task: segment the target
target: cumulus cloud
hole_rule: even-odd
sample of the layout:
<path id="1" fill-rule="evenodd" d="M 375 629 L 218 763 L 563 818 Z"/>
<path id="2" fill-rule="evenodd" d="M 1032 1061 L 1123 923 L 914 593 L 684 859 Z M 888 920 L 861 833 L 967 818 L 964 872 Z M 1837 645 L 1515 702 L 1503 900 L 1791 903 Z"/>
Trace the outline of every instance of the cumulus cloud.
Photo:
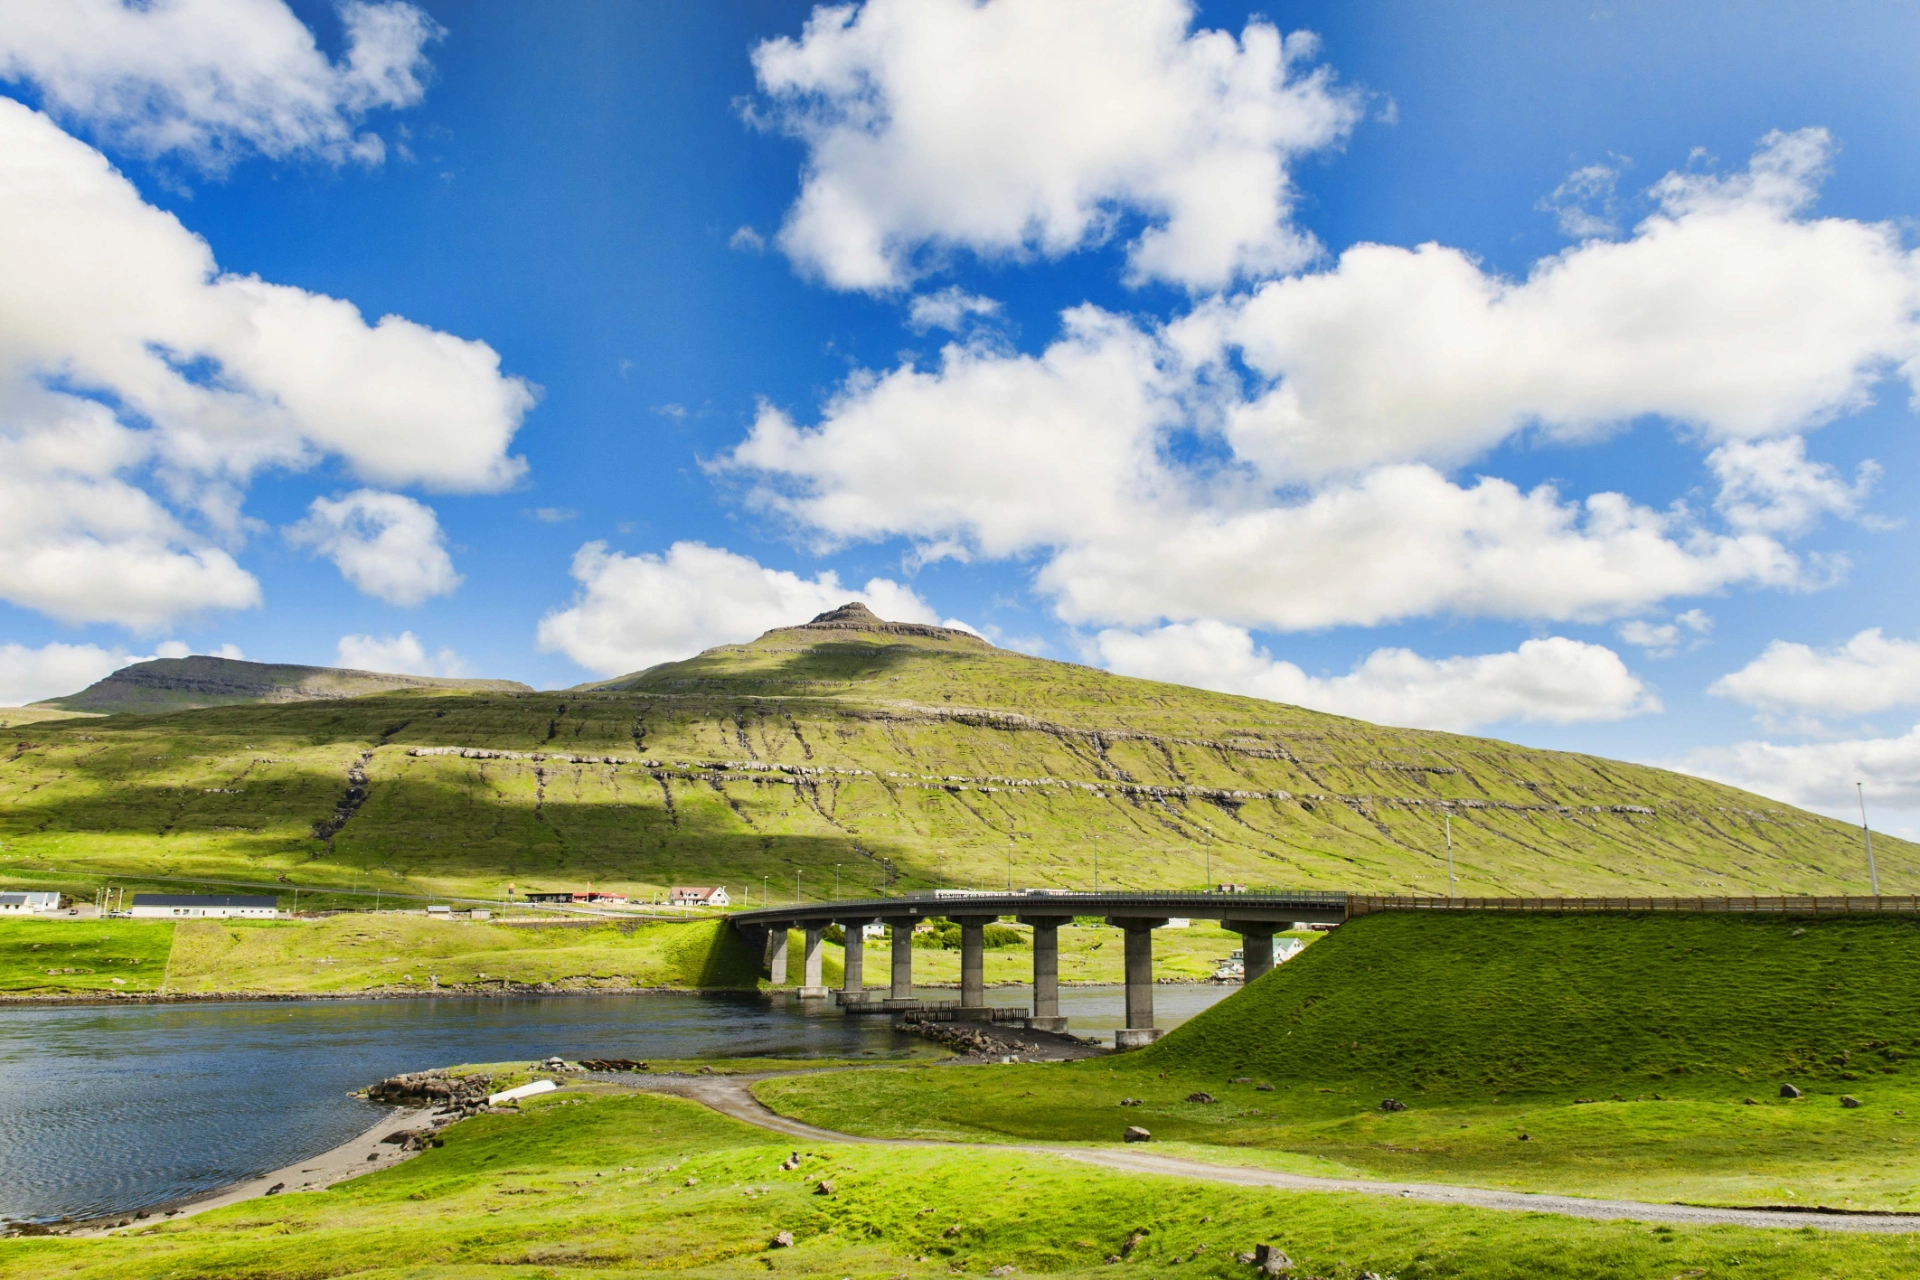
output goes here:
<path id="1" fill-rule="evenodd" d="M 1856 514 L 1872 472 L 1849 484 L 1807 457 L 1795 434 L 1865 403 L 1873 384 L 1915 347 L 1920 280 L 1892 228 L 1806 215 L 1829 146 L 1822 132 L 1770 136 L 1741 173 L 1669 175 L 1654 187 L 1660 208 L 1624 242 L 1591 241 L 1539 264 L 1524 282 L 1497 279 L 1454 250 L 1358 246 L 1332 268 L 1212 301 L 1161 328 L 1085 305 L 1063 313 L 1062 335 L 1037 355 L 954 341 L 931 363 L 851 375 L 809 426 L 778 406 L 763 405 L 746 438 L 715 467 L 750 481 L 750 502 L 783 515 L 818 545 L 900 536 L 914 541 L 913 559 L 1038 556 L 1035 581 L 1069 622 L 1128 627 L 1210 618 L 1259 630 L 1366 625 L 1434 613 L 1587 622 L 1640 616 L 1667 599 L 1743 585 L 1801 589 L 1829 580 L 1836 560 L 1814 574 L 1783 542 L 1826 514 Z M 1533 424 L 1572 442 L 1643 413 L 1661 415 L 1720 443 L 1708 466 L 1720 483 L 1722 528 L 1680 504 L 1660 510 L 1611 492 L 1572 497 L 1487 476 L 1463 481 L 1444 472 Z"/>
<path id="2" fill-rule="evenodd" d="M 50 111 L 120 149 L 147 156 L 178 155 L 208 172 L 221 172 L 250 152 L 273 158 L 304 157 L 332 163 L 380 163 L 385 149 L 378 135 L 355 131 L 370 110 L 414 106 L 424 95 L 427 70 L 424 47 L 442 33 L 435 21 L 410 3 L 349 1 L 338 6 L 348 45 L 343 62 L 331 62 L 317 47 L 313 35 L 281 0 L 158 0 L 137 5 L 118 0 L 62 0 L 11 5 L 0 29 L 0 78 L 33 83 Z"/>
<path id="3" fill-rule="evenodd" d="M 763 406 L 746 439 L 720 465 L 758 480 L 754 500 L 830 541 L 907 536 L 932 555 L 1005 557 L 1047 551 L 1036 580 L 1069 621 L 1137 627 L 1157 620 L 1214 618 L 1250 627 L 1288 629 L 1375 623 L 1431 613 L 1582 620 L 1636 613 L 1670 596 L 1710 592 L 1733 584 L 1800 585 L 1800 563 L 1771 537 L 1707 533 L 1681 513 L 1654 510 L 1609 493 L 1569 503 L 1546 485 L 1527 492 L 1493 477 L 1462 485 L 1423 465 L 1390 467 L 1284 499 L 1232 476 L 1204 476 L 1170 462 L 1162 448 L 1167 434 L 1188 420 L 1188 386 L 1162 346 L 1127 320 L 1087 307 L 1068 313 L 1064 337 L 1036 357 L 950 345 L 933 371 L 907 367 L 851 379 L 813 427 L 801 427 L 777 407 Z"/>
<path id="4" fill-rule="evenodd" d="M 337 499 L 317 498 L 310 504 L 308 517 L 286 530 L 289 539 L 333 561 L 345 578 L 360 591 L 396 605 L 413 606 L 435 596 L 451 594 L 463 580 L 455 571 L 433 509 L 400 494 L 361 489 Z"/>
<path id="5" fill-rule="evenodd" d="M 664 554 L 627 555 L 594 541 L 579 548 L 570 571 L 580 585 L 571 606 L 549 613 L 538 626 L 538 644 L 543 651 L 560 652 L 589 670 L 610 676 L 686 658 L 717 644 L 747 641 L 774 627 L 794 625 L 851 600 L 863 600 L 883 619 L 939 623 L 939 616 L 909 587 L 877 577 L 860 589 L 843 586 L 831 570 L 807 579 L 791 572 L 765 568 L 751 558 L 696 542 L 675 542 Z"/>
<path id="6" fill-rule="evenodd" d="M 1695 608 L 1676 615 L 1672 622 L 1658 623 L 1644 619 L 1632 619 L 1622 623 L 1617 630 L 1620 638 L 1627 643 L 1643 648 L 1649 658 L 1666 658 L 1677 654 L 1691 632 L 1691 647 L 1705 643 L 1704 637 L 1713 629 L 1713 619 L 1702 610 Z"/>
<path id="7" fill-rule="evenodd" d="M 246 486 L 262 468 L 301 469 L 330 456 L 372 483 L 461 491 L 494 491 L 516 482 L 525 465 L 506 451 L 534 396 L 525 382 L 503 375 L 493 349 L 389 315 L 370 325 L 350 303 L 249 277 L 220 274 L 209 246 L 141 197 L 100 155 L 17 102 L 0 101 L 0 598 L 73 622 L 110 621 L 149 630 L 194 610 L 250 607 L 259 601 L 258 585 L 229 554 L 252 527 L 241 514 Z"/>
<path id="8" fill-rule="evenodd" d="M 1256 646 L 1246 630 L 1209 619 L 1138 633 L 1110 630 L 1098 634 L 1095 645 L 1108 667 L 1125 674 L 1264 698 L 1385 724 L 1459 731 L 1508 720 L 1566 723 L 1619 719 L 1662 709 L 1655 695 L 1606 647 L 1559 637 L 1529 640 L 1512 652 L 1432 660 L 1403 648 L 1376 649 L 1345 675 L 1318 678 Z"/>
<path id="9" fill-rule="evenodd" d="M 1660 415 L 1717 440 L 1744 440 L 1794 433 L 1866 405 L 1874 382 L 1919 350 L 1920 273 L 1891 225 L 1806 216 L 1830 146 L 1823 130 L 1769 135 L 1745 172 L 1724 178 L 1671 174 L 1654 187 L 1660 208 L 1623 241 L 1591 241 L 1537 263 L 1524 281 L 1491 275 L 1461 251 L 1430 243 L 1413 249 L 1366 243 L 1346 250 L 1332 270 L 1266 283 L 1249 295 L 1214 301 L 1172 328 L 1172 341 L 1193 361 L 1213 361 L 1236 352 L 1254 374 L 1245 399 L 1225 407 L 1225 432 L 1237 453 L 1278 483 L 1297 483 L 1388 462 L 1420 460 L 1455 466 L 1528 427 L 1573 440 L 1644 415 Z"/>
<path id="10" fill-rule="evenodd" d="M 469 664 L 450 648 L 443 647 L 430 656 L 421 641 L 409 630 L 394 636 L 377 637 L 366 634 L 343 635 L 337 643 L 337 660 L 341 667 L 375 672 L 448 677 L 463 677 L 470 674 Z"/>
<path id="11" fill-rule="evenodd" d="M 1887 637 L 1879 627 L 1863 630 L 1841 645 L 1824 649 L 1776 639 L 1751 663 L 1714 681 L 1707 692 L 1769 713 L 1798 712 L 1817 718 L 1836 719 L 1868 714 L 1894 707 L 1920 705 L 1920 642 Z"/>
<path id="12" fill-rule="evenodd" d="M 1881 471 L 1873 461 L 1862 462 L 1851 485 L 1832 466 L 1807 459 L 1803 437 L 1791 436 L 1773 440 L 1731 442 L 1714 449 L 1706 460 L 1720 487 L 1713 504 L 1732 528 L 1792 537 L 1810 531 L 1826 516 L 1855 517 Z"/>
<path id="13" fill-rule="evenodd" d="M 955 285 L 945 289 L 914 297 L 909 306 L 908 324 L 916 333 L 938 328 L 957 333 L 976 317 L 986 317 L 998 313 L 1001 305 L 997 300 L 968 293 Z"/>
<path id="14" fill-rule="evenodd" d="M 0 645 L 0 706 L 18 706 L 75 693 L 128 664 L 140 660 L 119 649 L 109 650 L 90 644 L 80 645 L 50 643 L 36 649 L 11 643 Z"/>
<path id="15" fill-rule="evenodd" d="M 1920 730 L 1919 726 L 1900 736 L 1789 744 L 1755 740 L 1695 751 L 1672 767 L 1845 820 L 1859 821 L 1857 783 L 1864 783 L 1865 799 L 1874 809 L 1904 811 L 1909 822 L 1920 807 Z M 1857 873 L 1864 880 L 1864 860 Z"/>
<path id="16" fill-rule="evenodd" d="M 779 235 L 779 244 L 799 266 L 840 289 L 887 290 L 904 287 L 955 249 L 990 257 L 1057 256 L 1109 239 L 1129 216 L 1148 224 L 1127 243 L 1130 277 L 1214 290 L 1240 277 L 1295 269 L 1317 252 L 1311 237 L 1291 226 L 1291 160 L 1341 141 L 1361 114 L 1357 97 L 1336 88 L 1328 71 L 1303 67 L 1316 51 L 1311 35 L 1287 36 L 1257 18 L 1240 34 L 1191 30 L 1192 8 L 1185 0 L 1115 0 L 1091 6 L 1064 0 L 869 0 L 864 5 L 818 6 L 799 36 L 760 43 L 752 59 L 765 100 L 756 115 L 807 146 L 802 189 Z"/>

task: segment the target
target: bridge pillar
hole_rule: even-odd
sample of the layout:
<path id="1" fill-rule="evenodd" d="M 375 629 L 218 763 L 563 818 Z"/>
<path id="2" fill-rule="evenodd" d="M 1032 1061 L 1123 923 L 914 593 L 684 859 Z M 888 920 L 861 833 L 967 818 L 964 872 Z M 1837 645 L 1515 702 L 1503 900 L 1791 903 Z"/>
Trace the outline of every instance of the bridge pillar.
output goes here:
<path id="1" fill-rule="evenodd" d="M 1033 931 L 1033 994 L 1032 1015 L 1026 1022 L 1030 1029 L 1064 1033 L 1068 1019 L 1059 1015 L 1058 992 L 1058 927 L 1071 921 L 1071 916 L 1021 916 L 1022 922 L 1030 925 Z"/>
<path id="2" fill-rule="evenodd" d="M 1125 1002 L 1126 1026 L 1115 1033 L 1116 1048 L 1121 1050 L 1143 1047 L 1163 1034 L 1153 1023 L 1152 930 L 1167 924 L 1166 918 L 1108 918 L 1108 924 L 1123 929 L 1125 940 Z"/>
<path id="3" fill-rule="evenodd" d="M 782 986 L 788 982 L 788 927 L 783 923 L 769 928 L 766 940 L 766 951 L 770 986 Z"/>
<path id="4" fill-rule="evenodd" d="M 841 921 L 844 932 L 842 1003 L 864 998 L 864 932 L 866 920 Z"/>
<path id="5" fill-rule="evenodd" d="M 961 1010 L 983 1010 L 986 1006 L 984 995 L 984 927 L 997 920 L 998 916 L 950 916 L 961 928 Z"/>
<path id="6" fill-rule="evenodd" d="M 1223 929 L 1241 934 L 1243 941 L 1243 985 L 1251 983 L 1273 969 L 1273 940 L 1276 933 L 1281 931 L 1281 926 L 1275 922 L 1248 921 L 1228 919 L 1222 921 Z"/>
<path id="7" fill-rule="evenodd" d="M 823 961 L 822 950 L 823 926 L 808 923 L 804 929 L 804 980 L 797 993 L 803 999 L 825 999 L 829 991 L 823 985 Z"/>
<path id="8" fill-rule="evenodd" d="M 912 917 L 895 917 L 886 921 L 892 933 L 891 948 L 891 981 L 887 1003 L 903 1005 L 912 1001 L 912 940 L 915 921 Z"/>

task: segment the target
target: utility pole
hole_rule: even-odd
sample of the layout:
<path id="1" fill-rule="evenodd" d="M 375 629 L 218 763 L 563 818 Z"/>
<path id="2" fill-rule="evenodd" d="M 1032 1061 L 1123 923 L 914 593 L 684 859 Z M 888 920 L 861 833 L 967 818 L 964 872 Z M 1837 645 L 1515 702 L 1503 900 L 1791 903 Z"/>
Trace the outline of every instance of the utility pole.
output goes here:
<path id="1" fill-rule="evenodd" d="M 1450 812 L 1445 816 L 1449 892 L 1448 896 L 1450 901 L 1455 897 L 1456 886 L 1450 828 Z"/>
<path id="2" fill-rule="evenodd" d="M 763 874 L 763 908 L 767 907 L 770 901 L 769 896 L 770 891 L 769 886 L 769 877 Z"/>
<path id="3" fill-rule="evenodd" d="M 835 869 L 834 890 L 834 901 L 840 900 L 840 870 L 842 864 L 834 864 Z"/>
<path id="4" fill-rule="evenodd" d="M 1861 808 L 1863 833 L 1865 840 L 1865 847 L 1873 896 L 1878 898 L 1880 894 L 1871 843 L 1871 835 L 1864 804 L 1863 784 L 1857 781 L 1856 786 Z"/>
<path id="5" fill-rule="evenodd" d="M 1012 844 L 1010 840 L 1007 853 L 1007 869 L 1006 890 L 1010 895 L 1011 891 L 1011 862 Z"/>
<path id="6" fill-rule="evenodd" d="M 802 900 L 802 895 L 801 890 L 803 869 L 796 866 L 796 904 Z"/>

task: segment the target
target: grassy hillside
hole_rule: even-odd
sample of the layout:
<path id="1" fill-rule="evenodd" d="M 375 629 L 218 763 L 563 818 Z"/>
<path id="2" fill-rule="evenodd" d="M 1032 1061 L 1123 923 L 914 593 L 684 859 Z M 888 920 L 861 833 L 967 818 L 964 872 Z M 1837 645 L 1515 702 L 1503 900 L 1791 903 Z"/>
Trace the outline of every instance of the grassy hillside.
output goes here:
<path id="1" fill-rule="evenodd" d="M 164 1275 L 306 1280 L 344 1275 L 425 1277 L 662 1275 L 707 1277 L 984 1275 L 997 1268 L 1061 1276 L 1115 1275 L 1107 1259 L 1126 1253 L 1134 1273 L 1249 1276 L 1233 1256 L 1262 1242 L 1278 1242 L 1306 1274 L 1354 1280 L 1364 1272 L 1434 1280 L 1665 1280 L 1677 1276 L 1736 1275 L 1748 1280 L 1905 1278 L 1920 1265 L 1920 1248 L 1910 1236 L 1655 1226 L 1396 1202 L 1383 1198 L 1287 1192 L 1112 1173 L 1041 1156 L 804 1143 L 797 1170 L 778 1168 L 797 1144 L 682 1101 L 574 1085 L 506 1113 L 473 1117 L 445 1131 L 445 1146 L 323 1192 L 291 1192 L 95 1240 L 0 1240 L 0 1276 L 85 1280 Z M 780 1231 L 792 1233 L 792 1248 L 771 1247 Z"/>
<path id="2" fill-rule="evenodd" d="M 1920 923 L 1889 919 L 1758 920 L 1710 916 L 1531 917 L 1408 913 L 1360 917 L 1253 985 L 1134 1053 L 1072 1065 L 937 1073 L 924 1079 L 891 1073 L 769 1081 L 757 1090 L 775 1109 L 839 1130 L 895 1136 L 1114 1141 L 1125 1124 L 1143 1124 L 1159 1141 L 1204 1158 L 1270 1164 L 1300 1172 L 1349 1173 L 1641 1199 L 1912 1209 L 1920 1206 L 1920 1045 L 1910 994 L 1920 977 Z M 1779 1097 L 1783 1082 L 1805 1091 L 1799 1100 Z M 1381 1111 L 1387 1097 L 1408 1110 Z M 1187 1101 L 1198 1090 L 1219 1101 Z"/>
<path id="3" fill-rule="evenodd" d="M 49 709 L 102 714 L 155 713 L 215 706 L 329 700 L 395 691 L 530 692 L 529 687 L 518 682 L 417 676 L 287 664 L 266 664 L 202 655 L 176 659 L 153 659 L 120 669 L 78 693 L 35 704 Z"/>
<path id="4" fill-rule="evenodd" d="M 1379 891 L 1445 892 L 1443 818 L 1451 813 L 1461 893 L 1865 893 L 1857 829 L 1726 787 L 1660 770 L 1458 735 L 1386 728 L 1293 707 L 1142 681 L 993 648 L 961 632 L 840 622 L 788 628 L 602 686 L 556 694 L 417 693 L 38 724 L 12 730 L 0 756 L 0 881 L 89 892 L 100 879 L 157 888 L 192 878 L 475 894 L 592 884 L 646 895 L 672 883 L 721 883 L 778 901 L 829 897 L 874 894 L 890 871 L 897 886 L 1199 887 L 1209 881 Z M 1920 883 L 1919 847 L 1886 837 L 1875 842 L 1884 886 L 1901 893 Z"/>

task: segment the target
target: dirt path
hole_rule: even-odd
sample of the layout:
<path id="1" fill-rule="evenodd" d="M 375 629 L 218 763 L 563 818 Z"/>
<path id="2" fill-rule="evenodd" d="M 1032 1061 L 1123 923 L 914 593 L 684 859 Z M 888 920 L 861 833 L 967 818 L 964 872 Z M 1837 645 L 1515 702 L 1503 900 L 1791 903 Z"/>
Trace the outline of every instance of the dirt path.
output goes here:
<path id="1" fill-rule="evenodd" d="M 995 1151 L 1054 1156 L 1117 1171 L 1175 1176 L 1240 1186 L 1323 1192 L 1346 1192 L 1503 1211 L 1544 1212 L 1590 1219 L 1794 1229 L 1809 1227 L 1829 1230 L 1884 1233 L 1920 1232 L 1920 1214 L 1833 1213 L 1695 1206 L 1504 1191 L 1421 1182 L 1397 1182 L 1295 1175 L 1246 1166 L 1215 1164 L 1154 1153 L 1139 1147 L 1112 1148 L 990 1143 L 949 1143 L 864 1137 L 819 1128 L 775 1113 L 751 1093 L 751 1084 L 768 1076 L 631 1080 L 634 1087 L 693 1099 L 727 1116 L 796 1138 L 844 1143 L 944 1147 L 962 1145 Z"/>

